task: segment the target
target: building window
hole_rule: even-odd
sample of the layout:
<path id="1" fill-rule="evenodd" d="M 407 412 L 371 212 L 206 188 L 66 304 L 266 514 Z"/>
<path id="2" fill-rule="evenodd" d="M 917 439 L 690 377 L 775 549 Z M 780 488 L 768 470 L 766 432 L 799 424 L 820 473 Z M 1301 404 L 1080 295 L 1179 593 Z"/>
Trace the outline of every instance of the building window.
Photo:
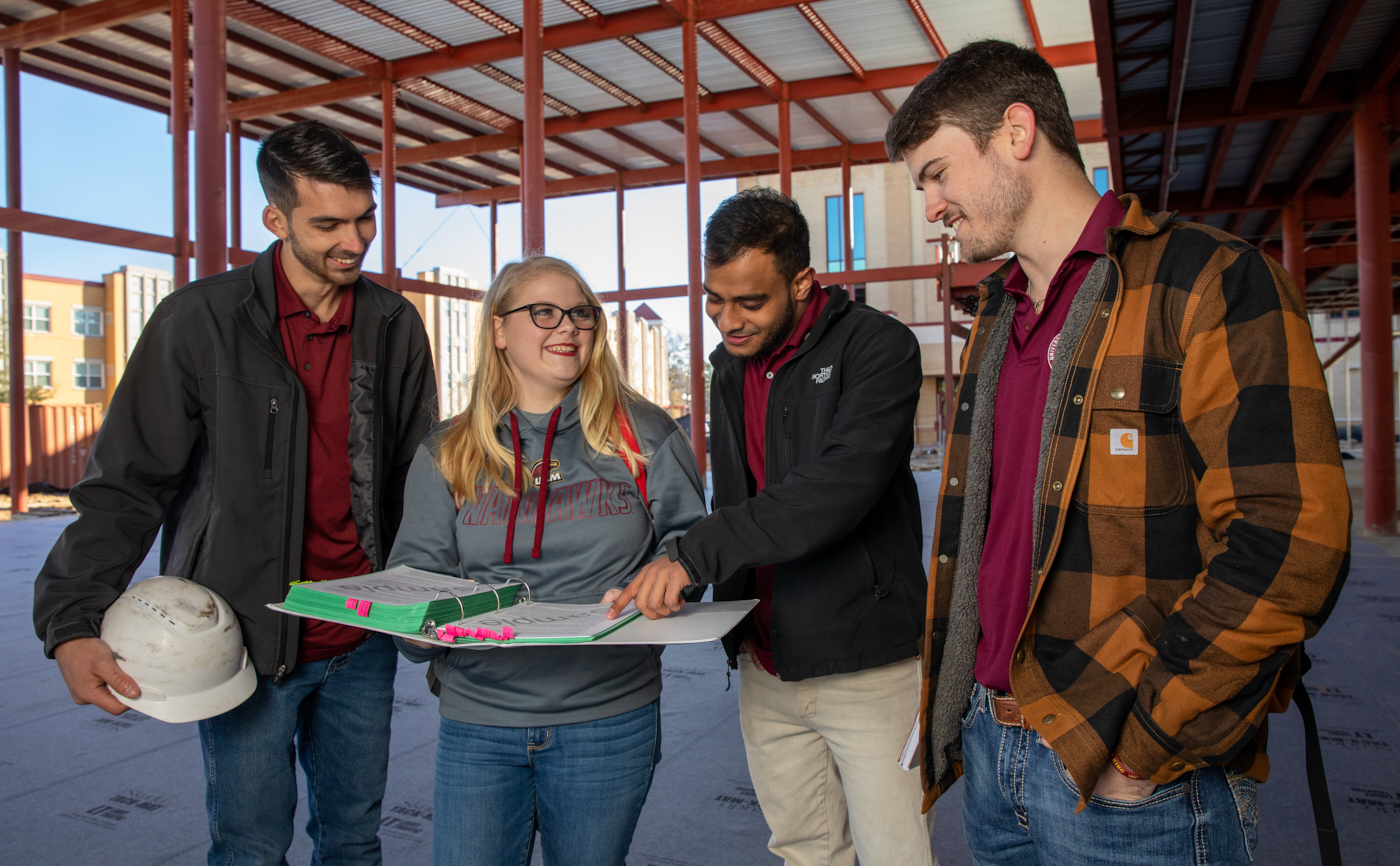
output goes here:
<path id="1" fill-rule="evenodd" d="M 24 304 L 23 309 L 23 327 L 25 331 L 33 333 L 51 333 L 51 307 L 46 304 Z"/>
<path id="2" fill-rule="evenodd" d="M 52 388 L 52 360 L 36 360 L 26 359 L 24 364 L 25 389 L 36 387 L 41 388 Z"/>
<path id="3" fill-rule="evenodd" d="M 73 375 L 75 388 L 81 390 L 103 390 L 104 386 L 103 375 L 104 362 L 97 359 L 83 359 L 74 361 Z"/>
<path id="4" fill-rule="evenodd" d="M 843 199 L 840 195 L 826 198 L 827 272 L 837 272 L 845 270 L 845 251 L 842 237 L 843 211 Z M 852 196 L 853 202 L 852 206 L 853 264 L 854 270 L 866 270 L 865 227 L 863 200 L 863 193 L 857 193 Z"/>
<path id="5" fill-rule="evenodd" d="M 73 311 L 73 322 L 72 329 L 73 335 L 81 337 L 103 337 L 103 311 L 101 307 L 85 306 L 74 306 Z"/>
<path id="6" fill-rule="evenodd" d="M 1095 167 L 1092 174 L 1094 187 L 1100 195 L 1107 193 L 1110 185 L 1109 174 L 1109 169 L 1106 167 Z"/>

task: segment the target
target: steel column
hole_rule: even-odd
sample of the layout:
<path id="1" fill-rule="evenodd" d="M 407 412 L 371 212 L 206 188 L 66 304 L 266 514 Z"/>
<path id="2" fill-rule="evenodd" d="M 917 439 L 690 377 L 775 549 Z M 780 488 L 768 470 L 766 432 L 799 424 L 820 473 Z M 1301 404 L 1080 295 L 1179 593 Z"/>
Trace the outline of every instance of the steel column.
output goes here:
<path id="1" fill-rule="evenodd" d="M 235 250 L 243 250 L 241 231 L 241 142 L 242 132 L 240 120 L 232 119 L 229 123 L 229 201 L 230 205 L 229 222 L 230 247 Z"/>
<path id="2" fill-rule="evenodd" d="M 690 428 L 693 449 L 701 473 L 705 473 L 707 462 L 705 425 L 706 405 L 704 365 L 701 252 L 702 247 L 700 197 L 701 168 L 700 163 L 697 37 L 697 3 L 693 0 L 686 0 L 686 17 L 683 23 L 685 166 L 686 205 L 688 236 L 690 384 L 691 389 Z"/>
<path id="3" fill-rule="evenodd" d="M 945 458 L 947 453 L 946 444 L 953 428 L 955 409 L 956 390 L 953 386 L 952 359 L 953 355 L 951 343 L 952 331 L 951 293 L 953 286 L 951 247 L 946 234 L 940 242 L 938 247 L 942 268 L 942 275 L 940 279 L 944 325 L 943 340 L 944 372 L 943 377 L 944 407 L 943 441 Z"/>
<path id="4" fill-rule="evenodd" d="M 1393 536 L 1396 530 L 1396 471 L 1393 372 L 1392 318 L 1394 313 L 1392 282 L 1392 255 L 1389 205 L 1389 154 L 1386 101 L 1384 96 L 1371 96 L 1356 112 L 1354 129 L 1357 248 L 1361 349 L 1362 447 L 1365 469 L 1363 486 L 1365 531 Z"/>
<path id="5" fill-rule="evenodd" d="M 523 41 L 524 125 L 521 149 L 521 163 L 523 256 L 529 256 L 544 253 L 545 225 L 544 213 L 545 191 L 543 54 L 543 34 L 541 0 L 523 0 Z"/>
<path id="6" fill-rule="evenodd" d="M 170 124 L 172 140 L 173 204 L 173 235 L 176 247 L 173 265 L 174 286 L 179 287 L 189 282 L 189 133 L 190 125 L 189 108 L 189 10 L 186 0 L 171 0 L 171 37 L 170 42 L 171 64 L 171 103 Z"/>
<path id="7" fill-rule="evenodd" d="M 1307 286 L 1305 258 L 1305 249 L 1306 243 L 1301 216 L 1301 208 L 1296 203 L 1283 206 L 1281 221 L 1283 248 L 1283 265 L 1297 287 L 1300 295 L 1305 295 Z"/>
<path id="8" fill-rule="evenodd" d="M 617 172 L 615 186 L 616 233 L 617 260 L 618 346 L 618 359 L 625 381 L 631 381 L 628 377 L 628 346 L 630 330 L 627 326 L 626 277 L 625 268 L 625 216 L 624 191 L 621 172 Z"/>
<path id="9" fill-rule="evenodd" d="M 841 172 L 842 224 L 841 229 L 844 269 L 848 272 L 854 271 L 852 226 L 853 222 L 852 208 L 853 202 L 850 154 L 849 144 L 842 147 Z"/>
<path id="10" fill-rule="evenodd" d="M 781 98 L 778 103 L 779 141 L 779 188 L 784 195 L 792 196 L 792 176 L 793 162 L 791 138 L 791 103 L 789 99 Z M 783 93 L 786 98 L 787 86 L 786 81 L 783 85 Z"/>
<path id="11" fill-rule="evenodd" d="M 490 279 L 493 283 L 498 270 L 497 233 L 498 228 L 497 201 L 493 200 L 490 203 L 489 217 L 490 225 Z"/>
<path id="12" fill-rule="evenodd" d="M 24 382 L 23 277 L 22 233 L 11 229 L 8 233 L 9 346 L 10 386 L 10 486 L 12 513 L 27 513 L 28 454 L 27 443 L 27 402 Z M 20 135 L 20 80 L 21 52 L 17 49 L 5 48 L 3 55 L 7 206 L 17 210 L 22 208 L 21 140 Z"/>
<path id="13" fill-rule="evenodd" d="M 381 189 L 379 206 L 382 230 L 380 239 L 382 258 L 382 273 L 388 288 L 398 292 L 396 256 L 396 159 L 396 128 L 395 83 L 389 79 L 384 79 L 381 88 L 382 116 L 381 125 L 381 160 L 380 167 Z"/>
<path id="14" fill-rule="evenodd" d="M 201 278 L 224 272 L 227 267 L 226 185 L 226 155 L 224 138 L 227 125 L 227 74 L 226 59 L 225 0 L 193 0 L 194 94 L 196 201 L 196 275 Z"/>

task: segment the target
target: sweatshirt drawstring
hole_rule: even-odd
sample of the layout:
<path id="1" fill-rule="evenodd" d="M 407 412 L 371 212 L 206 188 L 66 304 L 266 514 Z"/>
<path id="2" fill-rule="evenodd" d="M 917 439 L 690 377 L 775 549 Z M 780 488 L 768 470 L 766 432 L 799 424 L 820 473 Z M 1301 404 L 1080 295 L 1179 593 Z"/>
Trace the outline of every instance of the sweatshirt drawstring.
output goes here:
<path id="1" fill-rule="evenodd" d="M 546 512 L 552 443 L 562 406 L 555 408 L 548 423 L 541 464 L 540 477 L 538 481 L 539 491 L 537 502 L 535 535 L 531 554 L 532 558 L 541 559 L 541 548 Z M 507 530 L 503 562 L 510 565 L 513 560 L 513 550 L 514 532 L 522 497 L 523 479 L 523 455 L 516 414 L 512 411 L 510 415 L 513 452 L 515 466 L 514 477 L 514 493 Z"/>
<path id="2" fill-rule="evenodd" d="M 551 450 L 557 422 L 562 411 L 562 407 L 556 407 L 551 416 L 547 429 L 541 464 L 540 478 L 538 484 L 539 488 L 534 543 L 531 555 L 538 560 L 541 556 L 541 546 L 546 516 L 547 492 L 549 483 Z"/>
<path id="3" fill-rule="evenodd" d="M 510 565 L 513 561 L 513 545 L 514 531 L 522 494 L 523 458 L 517 418 L 512 410 L 510 417 L 514 462 L 514 495 L 511 506 L 510 517 L 507 527 L 503 563 Z"/>

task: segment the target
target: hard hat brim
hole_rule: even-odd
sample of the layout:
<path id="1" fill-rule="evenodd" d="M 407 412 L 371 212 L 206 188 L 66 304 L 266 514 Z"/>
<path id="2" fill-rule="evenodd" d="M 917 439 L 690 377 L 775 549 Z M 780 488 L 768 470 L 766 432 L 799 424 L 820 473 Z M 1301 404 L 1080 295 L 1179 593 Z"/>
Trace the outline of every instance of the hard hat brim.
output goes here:
<path id="1" fill-rule="evenodd" d="M 257 676 L 255 668 L 251 665 L 245 647 L 242 667 L 231 679 L 212 688 L 199 692 L 173 696 L 159 696 L 153 689 L 144 691 L 141 697 L 130 699 L 114 691 L 111 692 L 121 703 L 150 717 L 168 723 L 182 723 L 198 721 L 220 715 L 239 706 L 251 696 L 257 687 Z"/>

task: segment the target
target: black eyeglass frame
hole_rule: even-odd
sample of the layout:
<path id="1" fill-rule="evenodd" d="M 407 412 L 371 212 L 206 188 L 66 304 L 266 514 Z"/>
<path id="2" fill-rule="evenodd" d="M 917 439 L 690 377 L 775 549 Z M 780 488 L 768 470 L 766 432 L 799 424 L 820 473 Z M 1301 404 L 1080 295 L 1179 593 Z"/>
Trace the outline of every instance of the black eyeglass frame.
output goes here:
<path id="1" fill-rule="evenodd" d="M 503 318 L 516 312 L 528 310 L 532 324 L 543 330 L 553 330 L 559 327 L 566 315 L 574 326 L 580 330 L 592 330 L 596 328 L 599 321 L 602 317 L 603 311 L 601 307 L 589 304 L 580 305 L 566 310 L 551 303 L 541 302 L 539 303 L 527 304 L 499 314 Z M 552 325 L 542 325 L 535 320 L 534 307 L 548 307 L 559 312 L 559 320 Z M 594 318 L 592 324 L 586 326 L 575 318 L 573 314 L 576 310 L 594 310 Z"/>

